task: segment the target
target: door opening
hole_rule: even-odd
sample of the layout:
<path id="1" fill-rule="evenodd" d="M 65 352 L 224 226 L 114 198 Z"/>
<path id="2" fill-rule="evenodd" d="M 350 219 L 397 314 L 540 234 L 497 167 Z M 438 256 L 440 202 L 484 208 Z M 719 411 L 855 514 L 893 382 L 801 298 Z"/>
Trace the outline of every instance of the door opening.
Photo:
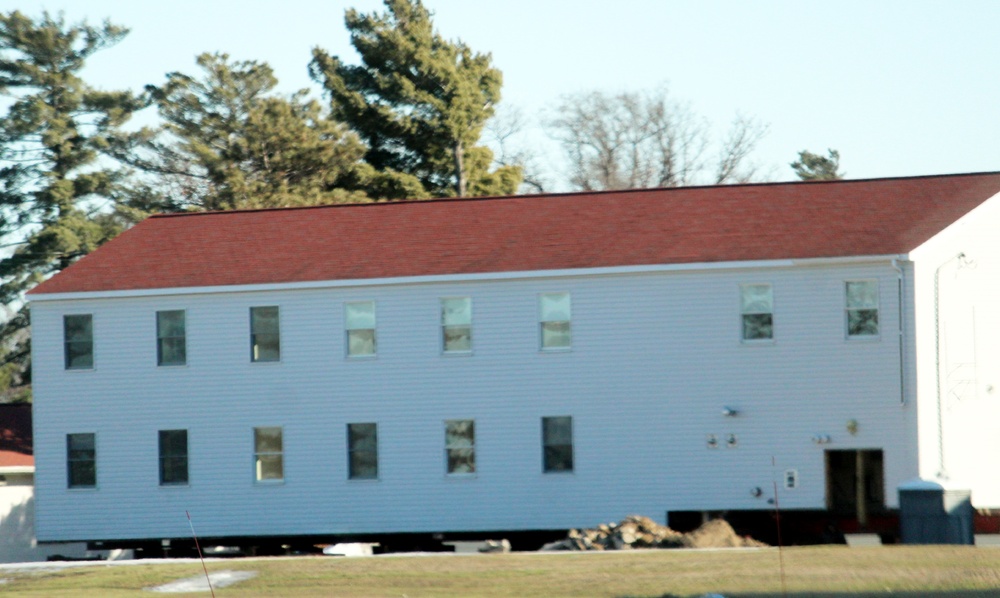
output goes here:
<path id="1" fill-rule="evenodd" d="M 836 514 L 856 517 L 858 524 L 861 528 L 867 528 L 870 514 L 884 512 L 885 506 L 883 460 L 883 450 L 829 450 L 825 452 L 827 509 Z"/>

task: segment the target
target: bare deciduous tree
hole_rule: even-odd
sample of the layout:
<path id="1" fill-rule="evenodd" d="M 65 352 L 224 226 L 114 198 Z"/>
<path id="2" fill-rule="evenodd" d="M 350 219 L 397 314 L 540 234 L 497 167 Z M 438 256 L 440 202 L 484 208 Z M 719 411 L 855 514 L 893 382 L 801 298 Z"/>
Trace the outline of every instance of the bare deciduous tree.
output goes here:
<path id="1" fill-rule="evenodd" d="M 752 182 L 757 176 L 760 167 L 748 158 L 767 131 L 767 126 L 752 118 L 737 114 L 733 121 L 726 137 L 721 146 L 715 174 L 715 184 Z"/>
<path id="2" fill-rule="evenodd" d="M 550 134 L 562 144 L 569 162 L 568 182 L 575 188 L 585 190 L 686 186 L 703 182 L 717 183 L 744 182 L 753 178 L 759 169 L 749 161 L 749 156 L 766 131 L 766 126 L 753 119 L 738 115 L 719 147 L 717 160 L 710 159 L 711 137 L 709 123 L 686 104 L 674 101 L 664 88 L 650 92 L 628 92 L 612 95 L 601 92 L 594 92 L 564 96 L 555 110 L 555 116 L 546 124 Z"/>
<path id="3" fill-rule="evenodd" d="M 495 109 L 494 116 L 485 124 L 483 140 L 493 151 L 493 168 L 510 167 L 520 167 L 523 178 L 518 192 L 525 193 L 544 193 L 548 185 L 537 152 L 527 146 L 525 135 L 530 129 L 529 122 L 521 109 L 513 105 L 501 104 Z"/>

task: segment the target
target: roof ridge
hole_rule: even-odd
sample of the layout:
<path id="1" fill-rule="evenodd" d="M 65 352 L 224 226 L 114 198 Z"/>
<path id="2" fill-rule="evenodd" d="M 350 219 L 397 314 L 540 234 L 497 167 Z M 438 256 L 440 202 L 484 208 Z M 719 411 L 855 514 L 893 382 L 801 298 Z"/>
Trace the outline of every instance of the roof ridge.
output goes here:
<path id="1" fill-rule="evenodd" d="M 899 176 L 833 180 L 748 182 L 744 183 L 620 189 L 557 192 L 469 197 L 443 197 L 424 199 L 406 199 L 360 203 L 345 203 L 299 206 L 182 212 L 153 214 L 149 217 L 155 219 L 201 216 L 247 214 L 265 212 L 278 212 L 346 208 L 355 208 L 389 206 L 411 204 L 430 204 L 514 200 L 525 200 L 579 196 L 604 196 L 618 194 L 677 192 L 688 190 L 700 190 L 716 188 L 767 187 L 798 185 L 828 185 L 950 178 L 978 176 L 1000 175 L 1000 171 L 983 171 L 978 172 Z"/>

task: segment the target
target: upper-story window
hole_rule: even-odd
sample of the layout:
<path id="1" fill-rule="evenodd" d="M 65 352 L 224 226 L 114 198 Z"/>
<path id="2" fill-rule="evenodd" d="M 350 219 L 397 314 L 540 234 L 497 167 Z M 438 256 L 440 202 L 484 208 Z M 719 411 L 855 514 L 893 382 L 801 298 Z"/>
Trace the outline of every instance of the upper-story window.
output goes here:
<path id="1" fill-rule="evenodd" d="M 571 301 L 569 293 L 545 293 L 540 295 L 540 333 L 541 349 L 548 350 L 570 349 L 571 345 Z"/>
<path id="2" fill-rule="evenodd" d="M 91 488 L 96 487 L 96 435 L 92 433 L 72 433 L 66 435 L 67 445 L 67 484 L 69 488 Z"/>
<path id="3" fill-rule="evenodd" d="M 467 353 L 472 351 L 472 303 L 470 297 L 441 299 L 442 337 L 442 347 L 444 353 Z"/>
<path id="4" fill-rule="evenodd" d="M 745 341 L 757 341 L 773 339 L 773 292 L 771 284 L 745 284 L 740 286 L 741 296 L 741 313 L 742 327 L 741 338 Z"/>
<path id="5" fill-rule="evenodd" d="M 870 337 L 879 335 L 879 299 L 878 282 L 874 280 L 846 281 L 846 328 L 848 337 Z"/>
<path id="6" fill-rule="evenodd" d="M 184 310 L 171 310 L 156 312 L 157 338 L 157 364 L 163 366 L 186 365 L 186 327 Z"/>
<path id="7" fill-rule="evenodd" d="M 250 307 L 251 340 L 251 362 L 259 362 L 279 361 L 280 357 L 279 312 L 278 306 L 269 306 L 265 307 Z"/>
<path id="8" fill-rule="evenodd" d="M 374 356 L 376 352 L 376 317 L 374 301 L 346 302 L 345 304 L 346 349 L 348 357 L 361 357 Z"/>
<path id="9" fill-rule="evenodd" d="M 66 369 L 92 369 L 94 365 L 94 354 L 92 314 L 81 314 L 77 315 L 64 315 L 64 353 Z"/>

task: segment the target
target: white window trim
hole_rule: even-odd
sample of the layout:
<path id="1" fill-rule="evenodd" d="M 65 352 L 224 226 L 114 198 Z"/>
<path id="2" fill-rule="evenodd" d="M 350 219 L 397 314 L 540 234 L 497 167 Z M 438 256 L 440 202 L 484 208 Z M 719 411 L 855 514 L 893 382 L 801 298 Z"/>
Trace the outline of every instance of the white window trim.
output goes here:
<path id="1" fill-rule="evenodd" d="M 443 466 L 445 478 L 461 480 L 466 479 L 473 479 L 478 477 L 480 469 L 479 465 L 477 445 L 477 429 L 478 427 L 476 418 L 451 418 L 442 421 L 442 430 L 445 434 L 443 452 Z M 473 422 L 473 438 L 472 443 L 473 459 L 475 470 L 472 472 L 449 472 L 448 455 L 449 447 L 447 444 L 447 425 L 449 421 L 469 421 Z"/>
<path id="2" fill-rule="evenodd" d="M 544 476 L 561 476 L 574 475 L 576 471 L 576 439 L 574 417 L 569 415 L 561 416 L 544 416 L 540 417 L 541 431 L 541 444 L 542 448 L 541 463 L 541 471 Z M 572 467 L 567 470 L 547 470 L 545 466 L 545 450 L 549 445 L 546 444 L 544 423 L 544 419 L 554 419 L 557 418 L 568 418 L 570 421 L 570 447 L 572 463 Z"/>
<path id="3" fill-rule="evenodd" d="M 361 361 L 377 359 L 378 355 L 378 303 L 374 300 L 351 300 L 343 302 L 343 347 L 345 359 L 351 361 Z M 373 307 L 373 311 L 375 320 L 375 327 L 370 329 L 364 328 L 359 328 L 353 329 L 348 327 L 347 314 L 348 304 L 371 303 Z M 354 355 L 350 354 L 350 345 L 349 334 L 351 330 L 373 330 L 374 352 L 370 354 Z"/>
<path id="4" fill-rule="evenodd" d="M 538 337 L 539 351 L 545 353 L 561 353 L 572 352 L 574 343 L 573 341 L 572 294 L 570 291 L 549 291 L 537 293 L 538 319 Z M 544 320 L 542 310 L 542 297 L 545 295 L 557 295 L 562 294 L 568 295 L 571 311 L 569 320 Z M 566 347 L 545 347 L 543 343 L 544 335 L 542 328 L 545 322 L 567 322 L 569 325 L 570 344 Z"/>
<path id="5" fill-rule="evenodd" d="M 186 488 L 191 486 L 191 470 L 190 465 L 191 461 L 190 456 L 190 429 L 184 428 L 171 428 L 167 429 L 157 429 L 157 474 L 158 486 L 162 488 Z M 162 456 L 159 444 L 159 438 L 160 432 L 164 432 L 183 431 L 185 432 L 185 436 L 186 444 L 185 463 L 187 471 L 187 482 L 163 482 L 161 478 Z"/>
<path id="6" fill-rule="evenodd" d="M 157 368 L 162 368 L 166 370 L 171 370 L 182 369 L 188 367 L 188 321 L 186 308 L 168 308 L 164 309 L 158 309 L 154 311 L 154 332 L 156 344 L 154 357 Z M 159 362 L 160 354 L 159 345 L 160 341 L 159 332 L 159 313 L 164 312 L 170 312 L 174 311 L 179 311 L 184 313 L 184 330 L 185 360 L 183 364 L 163 364 Z"/>
<path id="7" fill-rule="evenodd" d="M 283 349 L 283 340 L 284 336 L 283 327 L 283 318 L 282 314 L 284 310 L 282 304 L 278 303 L 270 303 L 272 304 L 254 305 L 249 305 L 246 309 L 248 327 L 246 340 L 250 351 L 250 358 L 247 362 L 252 366 L 265 366 L 278 364 L 282 363 L 286 353 Z M 279 356 L 277 360 L 270 360 L 262 361 L 253 359 L 253 321 L 252 310 L 256 308 L 266 308 L 269 307 L 274 307 L 278 309 L 278 338 Z"/>
<path id="8" fill-rule="evenodd" d="M 883 316 L 881 304 L 881 286 L 879 278 L 853 278 L 844 280 L 841 286 L 842 292 L 842 316 L 844 341 L 854 343 L 879 342 L 882 336 L 883 320 Z M 849 332 L 849 317 L 848 298 L 847 287 L 848 283 L 856 283 L 859 282 L 869 282 L 874 283 L 876 291 L 876 309 L 878 320 L 878 333 L 873 335 L 851 335 Z M 869 308 L 856 308 L 859 309 L 871 309 Z"/>
<path id="9" fill-rule="evenodd" d="M 738 285 L 737 307 L 738 317 L 738 324 L 737 335 L 740 345 L 749 347 L 758 346 L 771 346 L 776 344 L 777 333 L 777 328 L 776 324 L 777 320 L 776 314 L 777 308 L 773 283 L 769 282 L 760 281 L 758 282 L 745 282 Z M 765 285 L 771 288 L 771 305 L 772 331 L 771 338 L 761 339 L 745 339 L 743 333 L 744 326 L 743 319 L 743 315 L 767 313 L 768 312 L 743 312 L 743 288 L 749 286 L 759 286 Z"/>
<path id="10" fill-rule="evenodd" d="M 251 445 L 251 469 L 253 482 L 255 486 L 272 486 L 285 484 L 286 477 L 286 461 L 285 456 L 287 452 L 284 437 L 285 425 L 263 425 L 261 426 L 252 426 L 250 431 Z M 256 429 L 276 428 L 281 430 L 282 449 L 280 453 L 282 460 L 282 477 L 279 479 L 257 479 L 257 456 L 279 454 L 270 452 L 266 453 L 258 453 L 256 446 Z"/>
<path id="11" fill-rule="evenodd" d="M 440 353 L 443 356 L 469 356 L 474 354 L 475 345 L 474 326 L 475 316 L 473 299 L 471 295 L 456 295 L 454 296 L 440 296 L 438 303 L 438 329 Z M 470 349 L 466 350 L 446 350 L 444 334 L 443 310 L 444 300 L 465 299 L 469 301 L 469 323 Z"/>
<path id="12" fill-rule="evenodd" d="M 65 313 L 61 315 L 62 327 L 62 372 L 92 372 L 97 370 L 98 361 L 97 348 L 97 316 L 92 312 L 88 313 Z M 91 339 L 92 365 L 87 368 L 78 367 L 76 368 L 70 368 L 66 367 L 66 355 L 65 320 L 66 316 L 78 316 L 81 315 L 91 315 Z"/>
<path id="13" fill-rule="evenodd" d="M 344 428 L 346 436 L 345 443 L 347 454 L 347 459 L 346 480 L 351 483 L 367 483 L 380 482 L 382 473 L 381 460 L 381 435 L 379 432 L 379 423 L 376 421 L 358 421 L 356 422 L 347 422 Z M 376 446 L 375 450 L 376 462 L 376 476 L 364 478 L 356 477 L 351 477 L 351 451 L 349 425 L 370 424 L 375 425 L 376 433 Z"/>
<path id="14" fill-rule="evenodd" d="M 69 432 L 64 435 L 64 454 L 66 469 L 65 490 L 72 492 L 90 492 L 97 491 L 100 487 L 100 471 L 98 468 L 98 456 L 100 455 L 99 442 L 100 433 L 95 432 Z M 93 434 L 94 438 L 94 457 L 95 479 L 93 486 L 69 486 L 69 466 L 68 443 L 68 436 L 76 434 Z"/>

